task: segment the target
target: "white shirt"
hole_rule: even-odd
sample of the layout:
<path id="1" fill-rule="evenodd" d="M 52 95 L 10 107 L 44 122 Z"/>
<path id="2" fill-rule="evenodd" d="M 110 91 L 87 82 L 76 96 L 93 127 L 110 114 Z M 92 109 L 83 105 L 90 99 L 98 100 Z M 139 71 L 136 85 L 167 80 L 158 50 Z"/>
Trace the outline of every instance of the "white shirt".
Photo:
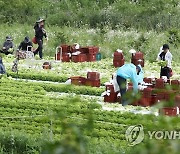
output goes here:
<path id="1" fill-rule="evenodd" d="M 172 59 L 172 55 L 169 50 L 168 50 L 166 54 L 165 55 L 165 61 L 167 61 L 167 67 L 171 68 L 172 66 L 171 65 Z M 157 60 L 161 60 L 160 54 L 164 51 L 160 49 L 160 51 L 157 57 Z"/>

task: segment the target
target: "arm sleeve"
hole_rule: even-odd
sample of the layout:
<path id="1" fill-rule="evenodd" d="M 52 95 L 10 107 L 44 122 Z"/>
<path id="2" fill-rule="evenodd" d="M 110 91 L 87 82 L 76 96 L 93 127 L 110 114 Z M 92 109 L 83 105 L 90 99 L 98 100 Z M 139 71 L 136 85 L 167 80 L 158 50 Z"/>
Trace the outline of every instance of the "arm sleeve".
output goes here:
<path id="1" fill-rule="evenodd" d="M 22 47 L 22 42 L 21 42 L 17 49 L 20 50 Z"/>
<path id="2" fill-rule="evenodd" d="M 138 79 L 137 75 L 136 70 L 132 72 L 131 80 L 133 83 L 133 91 L 137 93 L 138 91 Z"/>
<path id="3" fill-rule="evenodd" d="M 171 68 L 172 55 L 170 52 L 167 58 L 167 66 Z"/>
<path id="4" fill-rule="evenodd" d="M 155 60 L 161 60 L 160 56 L 161 52 L 159 52 L 157 56 L 157 59 Z"/>

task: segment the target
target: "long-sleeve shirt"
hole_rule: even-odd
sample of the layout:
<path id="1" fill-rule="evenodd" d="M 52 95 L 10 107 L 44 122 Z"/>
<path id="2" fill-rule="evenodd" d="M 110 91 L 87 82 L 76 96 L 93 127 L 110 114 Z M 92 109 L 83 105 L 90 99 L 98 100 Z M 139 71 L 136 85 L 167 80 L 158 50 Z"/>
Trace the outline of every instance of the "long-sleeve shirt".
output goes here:
<path id="1" fill-rule="evenodd" d="M 35 37 L 40 40 L 44 39 L 42 38 L 45 37 L 46 39 L 47 36 L 44 28 L 39 26 L 37 23 L 34 27 L 35 33 Z"/>
<path id="2" fill-rule="evenodd" d="M 165 53 L 162 51 L 160 51 L 157 57 L 157 60 L 160 60 L 167 61 L 167 67 L 171 68 L 172 66 L 171 65 L 172 59 L 172 55 L 169 50 L 168 52 L 167 50 L 167 53 Z"/>
<path id="3" fill-rule="evenodd" d="M 22 41 L 19 46 L 18 49 L 19 50 L 23 49 L 21 50 L 26 51 L 28 50 L 27 47 L 30 46 L 32 47 L 32 42 L 25 43 L 27 42 Z"/>
<path id="4" fill-rule="evenodd" d="M 11 48 L 14 48 L 14 45 L 12 41 L 5 41 L 3 45 L 3 47 L 7 48 L 4 50 L 8 50 L 7 51 Z"/>
<path id="5" fill-rule="evenodd" d="M 117 70 L 117 76 L 119 76 L 125 79 L 130 79 L 133 83 L 133 88 L 134 92 L 137 92 L 138 90 L 138 81 L 139 79 L 137 74 L 136 67 L 134 64 L 126 64 L 124 65 Z"/>

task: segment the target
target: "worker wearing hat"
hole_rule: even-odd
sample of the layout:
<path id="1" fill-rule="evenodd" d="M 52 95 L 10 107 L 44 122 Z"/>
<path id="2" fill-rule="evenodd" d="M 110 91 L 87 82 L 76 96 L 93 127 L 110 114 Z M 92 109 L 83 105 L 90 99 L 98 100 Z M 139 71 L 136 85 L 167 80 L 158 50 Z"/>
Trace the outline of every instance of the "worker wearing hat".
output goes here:
<path id="1" fill-rule="evenodd" d="M 172 55 L 169 50 L 169 46 L 168 44 L 164 44 L 160 49 L 160 51 L 157 57 L 157 60 L 167 61 L 167 65 L 165 67 L 161 66 L 160 77 L 165 76 L 169 79 L 170 77 L 170 72 L 172 71 L 171 66 L 172 68 L 171 64 L 172 60 Z"/>
<path id="2" fill-rule="evenodd" d="M 36 22 L 35 27 L 34 25 L 35 34 L 35 38 L 38 45 L 38 47 L 35 51 L 34 54 L 36 55 L 38 52 L 39 54 L 40 59 L 42 59 L 43 53 L 42 55 L 43 45 L 43 37 L 47 38 L 45 39 L 48 40 L 47 34 L 46 33 L 46 29 L 45 31 L 44 26 L 45 20 L 43 18 L 39 18 Z"/>
<path id="3" fill-rule="evenodd" d="M 133 89 L 134 93 L 137 93 L 138 91 L 138 84 L 140 80 L 139 78 L 142 76 L 139 76 L 141 71 L 142 71 L 142 69 L 140 65 L 136 66 L 133 64 L 124 64 L 124 65 L 120 67 L 117 71 L 117 82 L 119 86 L 121 97 L 121 102 L 123 106 L 128 104 L 129 103 L 127 99 L 126 100 L 125 95 L 127 90 L 126 89 L 127 79 L 130 79 L 133 83 Z"/>
<path id="4" fill-rule="evenodd" d="M 11 37 L 9 36 L 7 36 L 5 42 L 4 42 L 2 50 L 0 50 L 0 52 L 6 54 L 6 55 L 11 54 L 13 53 L 14 49 L 14 45 Z"/>

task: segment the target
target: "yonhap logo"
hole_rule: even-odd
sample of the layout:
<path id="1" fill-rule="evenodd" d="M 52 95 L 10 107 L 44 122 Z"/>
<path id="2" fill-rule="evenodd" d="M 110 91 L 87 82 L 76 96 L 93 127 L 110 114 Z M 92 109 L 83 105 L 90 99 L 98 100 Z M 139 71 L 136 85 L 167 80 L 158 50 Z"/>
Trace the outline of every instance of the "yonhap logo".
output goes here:
<path id="1" fill-rule="evenodd" d="M 143 126 L 141 125 L 135 125 L 137 126 L 132 126 L 128 127 L 128 129 L 126 131 L 125 135 L 126 139 L 129 143 L 129 146 L 134 146 L 142 142 L 144 138 L 144 133 Z"/>

